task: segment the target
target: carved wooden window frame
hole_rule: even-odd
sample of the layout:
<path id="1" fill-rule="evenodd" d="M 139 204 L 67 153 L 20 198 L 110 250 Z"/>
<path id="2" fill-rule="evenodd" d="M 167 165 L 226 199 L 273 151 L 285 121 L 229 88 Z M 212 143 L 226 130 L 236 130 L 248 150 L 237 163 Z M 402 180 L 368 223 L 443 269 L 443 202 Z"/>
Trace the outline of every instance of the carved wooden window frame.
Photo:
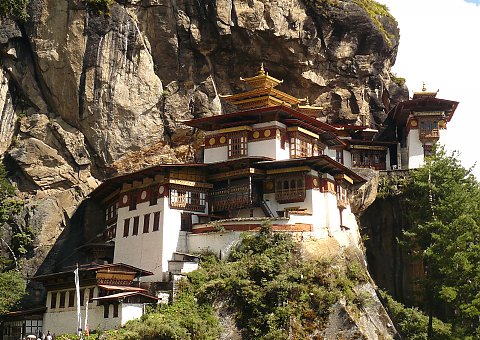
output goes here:
<path id="1" fill-rule="evenodd" d="M 275 199 L 280 203 L 286 203 L 301 202 L 305 201 L 306 195 L 306 178 L 305 173 L 301 173 L 297 172 L 279 176 L 275 180 Z"/>
<path id="2" fill-rule="evenodd" d="M 335 187 L 337 202 L 337 206 L 340 208 L 347 208 L 348 198 L 347 188 L 343 185 L 337 182 L 335 183 Z"/>
<path id="3" fill-rule="evenodd" d="M 204 211 L 206 206 L 206 192 L 195 188 L 179 186 L 172 186 L 170 189 L 169 202 L 171 209 L 178 209 L 190 211 Z"/>
<path id="4" fill-rule="evenodd" d="M 243 132 L 239 132 L 233 133 L 228 135 L 228 159 L 233 159 L 243 157 L 248 155 L 248 135 L 246 131 L 241 131 Z"/>
<path id="5" fill-rule="evenodd" d="M 290 133 L 290 158 L 301 158 L 312 157 L 314 154 L 314 149 L 317 144 L 316 140 L 312 137 L 310 137 L 302 133 L 296 131 Z"/>

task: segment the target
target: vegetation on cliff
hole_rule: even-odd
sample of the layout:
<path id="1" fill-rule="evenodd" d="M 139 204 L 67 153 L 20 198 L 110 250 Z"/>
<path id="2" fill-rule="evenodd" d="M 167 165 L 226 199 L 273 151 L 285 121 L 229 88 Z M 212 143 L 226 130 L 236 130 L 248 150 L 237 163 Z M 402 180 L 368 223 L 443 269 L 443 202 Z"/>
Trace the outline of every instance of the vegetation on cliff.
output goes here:
<path id="1" fill-rule="evenodd" d="M 236 321 L 236 328 L 242 332 L 242 337 L 248 339 L 284 339 L 293 338 L 304 339 L 313 334 L 320 335 L 326 324 L 330 306 L 342 299 L 349 310 L 358 315 L 359 309 L 370 302 L 370 296 L 355 292 L 354 286 L 366 281 L 366 275 L 363 267 L 353 256 L 341 259 L 310 259 L 302 255 L 301 245 L 293 240 L 289 234 L 274 233 L 266 226 L 259 234 L 245 236 L 242 242 L 231 254 L 227 260 L 219 260 L 213 255 L 204 255 L 200 269 L 188 275 L 188 280 L 180 282 L 180 292 L 172 306 L 163 306 L 145 315 L 139 320 L 129 322 L 122 330 L 105 332 L 102 338 L 109 339 L 217 339 L 221 330 L 216 313 L 225 313 L 233 316 Z"/>
<path id="2" fill-rule="evenodd" d="M 30 1 L 31 0 L 0 0 L 0 17 L 6 17 L 16 19 L 23 21 L 27 20 L 29 16 L 28 15 L 27 7 Z"/>
<path id="3" fill-rule="evenodd" d="M 380 204 L 374 205 L 373 213 L 378 214 L 379 209 L 386 209 L 389 216 L 364 220 L 364 225 L 370 224 L 370 236 L 377 237 L 371 233 L 381 234 L 380 239 L 390 233 L 399 240 L 398 257 L 389 263 L 384 260 L 373 258 L 372 267 L 381 263 L 387 270 L 379 281 L 389 288 L 395 296 L 406 300 L 402 301 L 417 306 L 428 314 L 428 322 L 408 320 L 408 316 L 416 313 L 403 313 L 406 320 L 405 325 L 416 325 L 419 333 L 431 339 L 480 339 L 480 227 L 480 184 L 473 176 L 471 170 L 462 167 L 456 153 L 448 155 L 442 148 L 426 159 L 425 167 L 407 172 L 398 171 L 381 177 L 378 199 Z M 436 336 L 434 317 L 451 324 L 451 336 Z M 402 287 L 396 282 L 386 280 L 385 276 L 392 275 L 390 280 L 397 280 L 392 276 L 400 273 L 404 275 L 399 279 L 409 283 Z M 367 247 L 381 257 L 380 243 L 367 243 Z M 397 271 L 387 271 L 391 262 L 403 266 Z M 390 254 L 395 255 L 395 243 Z"/>
<path id="4" fill-rule="evenodd" d="M 423 288 L 427 307 L 431 315 L 435 312 L 440 317 L 451 322 L 455 336 L 462 339 L 480 339 L 480 185 L 474 177 L 470 169 L 463 168 L 455 154 L 448 155 L 442 150 L 438 150 L 432 157 L 428 158 L 424 167 L 412 172 L 405 186 L 404 192 L 409 210 L 409 217 L 412 227 L 405 232 L 407 244 L 412 254 L 423 262 L 425 277 L 419 282 Z"/>
<path id="5" fill-rule="evenodd" d="M 380 292 L 386 308 L 390 316 L 394 321 L 398 331 L 401 333 L 404 339 L 413 340 L 425 340 L 429 339 L 428 334 L 429 317 L 422 312 L 422 311 L 415 307 L 409 308 L 396 301 L 385 292 Z M 444 340 L 452 338 L 451 324 L 445 323 L 436 318 L 432 318 L 432 334 L 430 339 Z"/>
<path id="6" fill-rule="evenodd" d="M 7 223 L 12 215 L 18 212 L 20 205 L 19 201 L 14 196 L 14 188 L 6 178 L 6 172 L 4 166 L 0 163 L 0 240 L 1 248 L 4 252 L 0 253 L 0 314 L 4 313 L 14 306 L 22 297 L 25 291 L 25 282 L 19 270 L 19 257 L 26 252 L 25 246 L 29 243 L 30 237 L 26 234 L 12 229 Z"/>
<path id="7" fill-rule="evenodd" d="M 97 15 L 109 15 L 110 11 L 110 7 L 115 3 L 115 0 L 85 0 L 85 3 L 89 12 L 90 12 Z"/>

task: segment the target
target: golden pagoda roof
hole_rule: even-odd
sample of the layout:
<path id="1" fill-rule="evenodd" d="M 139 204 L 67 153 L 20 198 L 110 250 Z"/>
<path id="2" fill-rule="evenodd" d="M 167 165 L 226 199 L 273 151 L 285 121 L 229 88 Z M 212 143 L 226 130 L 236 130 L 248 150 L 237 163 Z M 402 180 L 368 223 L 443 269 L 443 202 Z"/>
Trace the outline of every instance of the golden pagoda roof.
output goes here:
<path id="1" fill-rule="evenodd" d="M 305 102 L 304 105 L 298 105 L 297 110 L 309 116 L 316 118 L 320 115 L 319 114 L 323 109 L 323 107 L 311 106 L 308 98 L 304 98 L 306 99 L 302 99 L 301 102 Z"/>
<path id="2" fill-rule="evenodd" d="M 242 110 L 247 110 L 255 108 L 269 107 L 283 105 L 290 107 L 296 107 L 302 100 L 274 88 L 274 87 L 283 82 L 283 81 L 270 76 L 265 70 L 262 63 L 258 73 L 256 76 L 248 78 L 239 78 L 249 85 L 253 89 L 233 95 L 223 95 L 219 96 Z"/>
<path id="3" fill-rule="evenodd" d="M 425 82 L 423 82 L 422 89 L 420 92 L 414 92 L 413 99 L 415 99 L 425 97 L 431 97 L 435 98 L 439 90 L 438 90 L 435 92 L 427 91 L 426 87 Z"/>
<path id="4" fill-rule="evenodd" d="M 262 62 L 259 70 L 257 75 L 253 77 L 246 78 L 240 77 L 240 79 L 254 89 L 261 89 L 272 88 L 284 82 L 282 81 L 284 80 L 280 80 L 271 76 L 264 70 L 264 66 Z"/>

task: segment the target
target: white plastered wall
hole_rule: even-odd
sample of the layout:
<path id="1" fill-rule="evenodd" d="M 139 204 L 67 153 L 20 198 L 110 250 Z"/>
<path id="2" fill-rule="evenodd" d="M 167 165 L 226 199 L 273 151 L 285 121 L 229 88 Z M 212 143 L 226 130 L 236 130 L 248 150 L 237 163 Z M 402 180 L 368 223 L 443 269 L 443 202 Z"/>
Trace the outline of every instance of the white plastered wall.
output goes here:
<path id="1" fill-rule="evenodd" d="M 408 161 L 408 168 L 413 169 L 421 167 L 424 163 L 424 154 L 423 145 L 419 138 L 419 129 L 411 129 L 408 134 L 407 139 Z"/>
<path id="2" fill-rule="evenodd" d="M 59 300 L 57 294 L 57 303 L 54 309 L 50 308 L 51 295 L 62 291 L 58 291 L 48 292 L 46 305 L 47 309 L 43 317 L 43 325 L 44 332 L 51 331 L 49 332 L 59 334 L 72 333 L 76 333 L 77 327 L 77 309 L 76 296 L 71 294 L 67 296 L 74 298 L 74 307 L 59 308 Z M 113 305 L 109 305 L 109 317 L 104 319 L 104 307 L 95 301 L 88 304 L 88 324 L 90 330 L 116 329 L 125 324 L 125 322 L 131 319 L 140 317 L 143 314 L 128 312 L 124 317 L 124 306 L 120 303 L 118 317 L 113 317 Z M 88 287 L 81 287 L 86 289 L 84 298 L 85 302 L 89 300 L 91 293 L 93 298 L 98 296 L 98 288 L 93 286 Z M 82 328 L 84 327 L 86 308 L 86 303 L 81 307 L 82 323 Z M 140 313 L 143 312 L 143 306 L 137 304 L 137 310 L 139 306 Z M 65 306 L 68 306 L 68 299 L 66 297 Z M 73 288 L 69 290 L 74 291 Z M 124 321 L 127 317 L 128 320 Z"/>
<path id="3" fill-rule="evenodd" d="M 225 258 L 233 248 L 239 241 L 243 232 L 229 231 L 225 232 L 216 232 L 201 234 L 188 234 L 188 250 L 190 253 L 208 251 L 212 252 L 221 258 Z"/>
<path id="4" fill-rule="evenodd" d="M 163 229 L 165 214 L 165 200 L 168 205 L 168 198 L 159 198 L 156 205 L 150 206 L 149 202 L 138 203 L 135 210 L 129 210 L 129 206 L 118 209 L 118 216 L 115 242 L 114 259 L 114 263 L 122 263 L 137 267 L 145 270 L 152 271 L 154 275 L 142 278 L 142 281 L 159 281 L 162 276 L 162 271 L 168 267 L 162 267 L 162 245 L 164 242 L 162 229 Z M 153 232 L 154 212 L 160 212 L 159 230 Z M 149 229 L 149 233 L 143 233 L 144 221 L 144 214 L 150 214 Z M 130 220 L 128 237 L 123 237 L 124 221 L 128 217 Z M 134 217 L 139 216 L 139 220 L 138 235 L 132 235 L 133 231 Z"/>
<path id="5" fill-rule="evenodd" d="M 125 325 L 128 321 L 133 320 L 139 318 L 143 315 L 144 309 L 142 304 L 134 303 L 136 304 L 128 303 L 122 303 L 121 307 L 119 311 L 119 316 L 121 319 L 121 326 Z"/>
<path id="6" fill-rule="evenodd" d="M 219 146 L 221 147 L 205 148 L 204 151 L 204 163 L 210 164 L 211 163 L 222 162 L 227 160 L 228 158 L 228 146 Z"/>
<path id="7" fill-rule="evenodd" d="M 352 159 L 351 152 L 347 150 L 343 150 L 343 155 L 344 163 L 343 163 L 346 167 L 351 168 L 352 168 Z"/>

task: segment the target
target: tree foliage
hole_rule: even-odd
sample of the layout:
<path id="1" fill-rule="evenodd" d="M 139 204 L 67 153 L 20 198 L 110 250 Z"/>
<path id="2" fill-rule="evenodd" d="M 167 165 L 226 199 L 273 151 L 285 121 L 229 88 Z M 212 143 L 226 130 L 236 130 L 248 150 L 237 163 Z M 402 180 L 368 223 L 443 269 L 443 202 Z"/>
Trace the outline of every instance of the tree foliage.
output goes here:
<path id="1" fill-rule="evenodd" d="M 23 233 L 19 232 L 13 232 L 11 243 L 4 236 L 6 229 L 10 227 L 7 223 L 12 215 L 18 213 L 20 207 L 20 203 L 14 196 L 15 191 L 13 186 L 8 180 L 6 176 L 6 170 L 0 162 L 0 242 L 2 250 L 8 249 L 6 253 L 10 255 L 10 259 L 0 253 L 0 314 L 8 310 L 16 304 L 22 297 L 25 291 L 25 281 L 18 270 L 18 264 L 17 257 L 23 250 L 14 244 L 16 239 L 18 244 L 25 244 L 29 242 L 22 238 Z M 24 235 L 27 239 L 31 236 Z"/>
<path id="2" fill-rule="evenodd" d="M 427 159 L 424 167 L 412 172 L 405 186 L 405 191 L 412 228 L 405 232 L 412 253 L 423 261 L 425 269 L 425 277 L 422 282 L 429 307 L 433 309 L 439 302 L 447 311 L 444 317 L 451 321 L 454 333 L 463 339 L 480 338 L 480 187 L 470 169 L 463 168 L 455 154 L 448 155 L 441 149 L 436 151 L 432 157 Z"/>
<path id="3" fill-rule="evenodd" d="M 96 15 L 104 15 L 108 16 L 110 12 L 110 8 L 115 2 L 115 0 L 84 0 L 89 11 L 90 12 Z"/>
<path id="4" fill-rule="evenodd" d="M 267 225 L 257 234 L 245 236 L 239 246 L 233 250 L 228 261 L 219 261 L 212 256 L 203 260 L 201 269 L 188 275 L 199 302 L 209 304 L 224 300 L 230 309 L 236 312 L 237 326 L 243 330 L 243 337 L 247 339 L 281 339 L 294 338 L 303 339 L 316 332 L 321 331 L 326 324 L 330 306 L 344 296 L 350 309 L 356 309 L 364 304 L 368 303 L 369 298 L 355 293 L 354 286 L 366 280 L 364 268 L 353 259 L 346 265 L 340 258 L 333 266 L 331 259 L 308 259 L 303 256 L 299 244 L 288 234 L 271 232 Z"/>
<path id="5" fill-rule="evenodd" d="M 397 329 L 402 335 L 404 339 L 413 340 L 427 340 L 428 336 L 427 332 L 428 326 L 428 316 L 423 313 L 417 308 L 409 308 L 396 301 L 385 292 L 380 292 L 381 295 L 385 303 L 386 308 L 390 316 L 395 323 Z M 443 322 L 436 318 L 433 319 L 433 335 L 432 339 L 439 340 L 452 339 L 451 325 Z"/>
<path id="6" fill-rule="evenodd" d="M 26 285 L 25 281 L 22 276 L 21 273 L 15 270 L 11 270 L 4 272 L 0 273 L 0 314 L 4 313 L 11 309 L 23 296 L 25 291 Z"/>
<path id="7" fill-rule="evenodd" d="M 27 7 L 30 1 L 31 0 L 0 0 L 0 17 L 6 17 L 16 19 L 23 21 L 27 20 L 29 16 L 28 14 Z"/>

